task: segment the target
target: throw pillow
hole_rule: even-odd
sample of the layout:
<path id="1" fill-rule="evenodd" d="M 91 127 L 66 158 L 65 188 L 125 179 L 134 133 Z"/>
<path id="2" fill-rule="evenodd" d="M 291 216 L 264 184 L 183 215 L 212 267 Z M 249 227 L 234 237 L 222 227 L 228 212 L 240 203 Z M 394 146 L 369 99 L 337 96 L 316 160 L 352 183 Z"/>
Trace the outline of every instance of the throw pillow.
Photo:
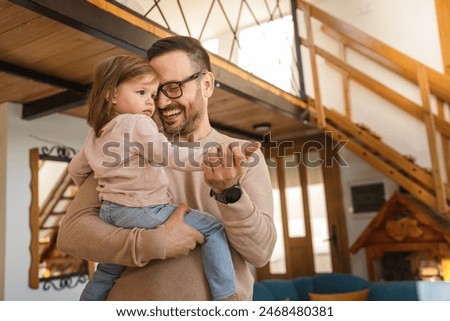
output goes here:
<path id="1" fill-rule="evenodd" d="M 357 291 L 340 293 L 329 293 L 325 294 L 321 293 L 309 293 L 309 299 L 312 301 L 363 301 L 367 300 L 369 292 L 369 290 L 367 289 Z"/>

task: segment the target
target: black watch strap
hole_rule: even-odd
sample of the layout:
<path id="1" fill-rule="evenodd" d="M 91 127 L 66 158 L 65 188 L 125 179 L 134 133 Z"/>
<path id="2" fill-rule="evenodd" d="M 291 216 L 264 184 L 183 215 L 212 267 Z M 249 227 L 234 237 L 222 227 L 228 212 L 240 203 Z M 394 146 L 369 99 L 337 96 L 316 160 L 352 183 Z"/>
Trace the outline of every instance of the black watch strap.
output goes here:
<path id="1" fill-rule="evenodd" d="M 222 193 L 218 193 L 214 192 L 211 188 L 210 192 L 210 196 L 214 199 L 224 204 L 231 204 L 236 202 L 240 199 L 242 192 L 241 187 L 237 184 L 225 189 Z"/>

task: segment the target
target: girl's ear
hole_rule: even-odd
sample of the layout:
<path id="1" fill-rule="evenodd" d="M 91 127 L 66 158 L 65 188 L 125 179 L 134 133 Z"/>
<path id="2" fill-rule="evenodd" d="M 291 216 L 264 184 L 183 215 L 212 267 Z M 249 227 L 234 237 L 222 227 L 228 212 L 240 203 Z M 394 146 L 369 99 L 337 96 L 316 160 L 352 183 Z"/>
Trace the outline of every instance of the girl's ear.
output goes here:
<path id="1" fill-rule="evenodd" d="M 108 101 L 110 100 L 110 97 L 112 100 L 112 104 L 116 104 L 117 103 L 116 94 L 116 90 L 114 90 L 114 95 L 111 98 L 111 92 L 110 88 L 105 94 L 105 100 Z"/>

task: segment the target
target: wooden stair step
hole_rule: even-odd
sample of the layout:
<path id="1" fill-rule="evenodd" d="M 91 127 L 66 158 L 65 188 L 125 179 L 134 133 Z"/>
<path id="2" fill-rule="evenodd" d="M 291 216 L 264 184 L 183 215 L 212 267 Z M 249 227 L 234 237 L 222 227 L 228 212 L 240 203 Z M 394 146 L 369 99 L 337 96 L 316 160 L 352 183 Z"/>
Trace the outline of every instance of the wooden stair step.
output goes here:
<path id="1" fill-rule="evenodd" d="M 66 214 L 66 211 L 61 211 L 63 212 L 52 212 L 48 215 L 50 216 L 55 215 L 53 216 L 58 216 Z"/>
<path id="2" fill-rule="evenodd" d="M 74 198 L 74 196 L 62 196 L 61 195 L 60 200 L 73 200 Z"/>
<path id="3" fill-rule="evenodd" d="M 382 138 L 382 136 L 378 133 L 374 131 L 367 125 L 363 123 L 356 123 L 357 126 L 363 130 L 368 132 L 370 134 L 375 138 L 379 140 L 383 139 Z"/>
<path id="4" fill-rule="evenodd" d="M 404 155 L 403 155 L 407 160 L 413 163 L 417 162 L 416 161 L 416 157 L 412 155 L 408 154 Z"/>

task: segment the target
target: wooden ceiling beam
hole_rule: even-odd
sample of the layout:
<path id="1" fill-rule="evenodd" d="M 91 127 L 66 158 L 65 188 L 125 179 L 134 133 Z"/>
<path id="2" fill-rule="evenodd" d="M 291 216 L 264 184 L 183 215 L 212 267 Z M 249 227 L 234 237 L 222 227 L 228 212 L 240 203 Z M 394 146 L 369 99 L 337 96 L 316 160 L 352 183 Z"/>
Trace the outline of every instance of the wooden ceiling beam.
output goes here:
<path id="1" fill-rule="evenodd" d="M 265 138 L 261 135 L 260 135 L 233 127 L 233 126 L 224 125 L 224 124 L 218 122 L 210 121 L 212 127 L 218 130 L 223 131 L 237 135 L 245 139 L 251 139 L 262 142 Z"/>
<path id="2" fill-rule="evenodd" d="M 60 112 L 65 110 L 83 105 L 86 101 L 86 95 L 72 90 L 68 90 L 61 93 L 56 94 L 48 97 L 24 104 L 22 112 L 22 119 L 30 120 L 49 115 L 53 113 Z"/>
<path id="3" fill-rule="evenodd" d="M 14 3 L 54 20 L 78 30 L 86 33 L 142 56 L 146 56 L 146 51 L 149 46 L 159 38 L 146 31 L 139 28 L 125 20 L 119 19 L 113 15 L 83 0 L 62 1 L 42 0 L 10 0 Z"/>
<path id="4" fill-rule="evenodd" d="M 65 89 L 64 92 L 23 104 L 22 119 L 29 120 L 33 119 L 79 106 L 85 103 L 90 84 L 85 85 L 58 77 L 43 73 L 27 68 L 19 66 L 0 60 L 0 71 L 36 81 L 60 88 Z"/>
<path id="5" fill-rule="evenodd" d="M 78 92 L 83 93 L 87 92 L 89 85 L 85 85 L 75 82 L 74 82 L 47 74 L 43 73 L 27 68 L 26 68 L 13 64 L 0 60 L 0 71 L 18 76 L 24 78 L 30 79 L 38 82 L 47 84 L 53 86 Z"/>

